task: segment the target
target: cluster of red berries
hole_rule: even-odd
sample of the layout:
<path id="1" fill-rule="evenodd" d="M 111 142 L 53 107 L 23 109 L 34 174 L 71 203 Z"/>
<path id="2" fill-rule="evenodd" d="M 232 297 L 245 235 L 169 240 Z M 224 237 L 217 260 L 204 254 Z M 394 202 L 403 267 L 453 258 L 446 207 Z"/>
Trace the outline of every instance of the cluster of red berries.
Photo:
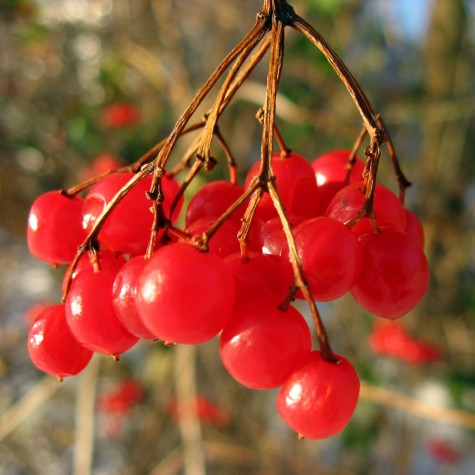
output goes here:
<path id="1" fill-rule="evenodd" d="M 210 238 L 207 253 L 193 243 L 237 201 L 260 171 L 257 163 L 249 172 L 243 187 L 224 181 L 216 181 L 202 187 L 190 201 L 185 213 L 185 228 L 178 233 L 175 226 L 160 228 L 154 252 L 147 252 L 153 220 L 148 193 L 152 184 L 152 176 L 146 176 L 122 198 L 108 216 L 97 236 L 97 251 L 81 257 L 73 271 L 65 274 L 72 281 L 64 303 L 46 308 L 34 322 L 29 335 L 29 353 L 37 367 L 60 378 L 78 373 L 85 367 L 94 352 L 118 356 L 133 346 L 139 338 L 163 340 L 167 343 L 198 344 L 220 335 L 219 352 L 225 368 L 240 383 L 252 389 L 281 388 L 277 398 L 277 407 L 284 420 L 304 438 L 332 437 L 344 428 L 353 413 L 359 395 L 359 379 L 352 365 L 343 357 L 336 355 L 338 363 L 326 359 L 320 351 L 312 350 L 312 336 L 305 318 L 288 302 L 302 297 L 301 289 L 295 287 L 292 251 L 271 197 L 265 192 L 254 213 L 247 241 L 247 251 L 243 256 L 237 236 L 247 204 L 237 207 Z M 331 301 L 349 292 L 361 306 L 376 315 L 391 319 L 404 315 L 420 301 L 428 285 L 428 266 L 423 250 L 423 232 L 419 222 L 390 190 L 380 185 L 376 186 L 373 203 L 378 226 L 368 217 L 359 217 L 365 201 L 365 186 L 362 180 L 364 164 L 359 158 L 348 167 L 349 151 L 334 151 L 310 163 L 298 154 L 273 154 L 272 168 L 278 193 L 288 216 L 300 263 L 314 301 Z M 84 198 L 55 191 L 43 194 L 33 204 L 29 218 L 28 243 L 32 255 L 55 265 L 72 263 L 80 245 L 107 205 L 134 175 L 127 173 L 115 173 L 104 178 L 91 187 Z M 182 205 L 181 187 L 173 176 L 164 175 L 161 182 L 162 208 L 168 223 L 176 223 Z"/>
<path id="2" fill-rule="evenodd" d="M 401 325 L 396 322 L 377 321 L 369 337 L 369 347 L 377 354 L 399 360 L 412 365 L 420 365 L 432 363 L 440 360 L 443 356 L 441 348 L 435 345 L 415 338 Z"/>

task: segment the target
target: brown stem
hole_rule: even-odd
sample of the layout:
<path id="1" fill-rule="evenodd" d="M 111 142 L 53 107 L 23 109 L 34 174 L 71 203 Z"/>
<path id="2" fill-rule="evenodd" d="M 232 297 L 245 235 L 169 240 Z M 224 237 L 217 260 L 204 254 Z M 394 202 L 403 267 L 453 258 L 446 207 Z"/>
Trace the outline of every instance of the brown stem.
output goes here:
<path id="1" fill-rule="evenodd" d="M 78 194 L 110 175 L 120 173 L 137 173 L 142 167 L 145 164 L 152 160 L 157 154 L 163 146 L 167 139 L 163 139 L 144 154 L 132 164 L 127 166 L 105 172 L 90 179 L 74 186 L 63 192 L 68 196 L 73 196 Z M 204 119 L 187 127 L 182 133 L 182 135 L 189 133 L 201 128 L 206 124 Z"/>
<path id="2" fill-rule="evenodd" d="M 234 184 L 238 184 L 237 175 L 237 164 L 235 159 L 231 151 L 231 150 L 223 136 L 219 128 L 216 126 L 215 130 L 215 134 L 216 138 L 224 151 L 227 158 L 228 165 L 230 176 L 230 183 Z"/>
<path id="3" fill-rule="evenodd" d="M 390 136 L 386 131 L 388 152 L 390 156 L 399 186 L 399 197 L 402 204 L 404 204 L 405 198 L 405 190 L 412 185 L 411 183 L 406 177 L 402 171 L 393 143 Z M 382 128 L 386 130 L 382 118 L 378 116 L 377 120 L 380 124 Z"/>
<path id="4" fill-rule="evenodd" d="M 227 92 L 225 99 L 220 109 L 224 109 L 228 105 L 235 95 L 238 90 L 244 83 L 252 72 L 256 66 L 262 59 L 268 50 L 271 43 L 271 35 L 266 35 L 261 44 L 257 50 L 251 57 L 248 63 L 243 67 L 241 71 L 237 76 L 234 82 Z M 222 110 L 219 112 L 222 113 Z"/>
<path id="5" fill-rule="evenodd" d="M 221 215 L 208 227 L 208 229 L 199 236 L 194 238 L 194 242 L 197 247 L 204 251 L 207 250 L 207 243 L 219 228 L 251 195 L 256 189 L 256 188 L 260 186 L 257 181 L 252 183 L 246 191 Z"/>
<path id="6" fill-rule="evenodd" d="M 321 317 L 315 302 L 311 294 L 309 286 L 303 271 L 294 237 L 291 228 L 286 212 L 273 181 L 268 183 L 269 193 L 281 220 L 282 227 L 285 234 L 289 250 L 290 259 L 294 273 L 295 282 L 295 286 L 301 290 L 309 306 L 317 334 L 321 354 L 324 359 L 330 362 L 338 362 L 331 348 L 327 334 Z"/>
<path id="7" fill-rule="evenodd" d="M 367 133 L 367 129 L 363 126 L 361 131 L 354 144 L 349 156 L 347 165 L 347 169 L 344 182 L 349 185 L 352 170 L 354 165 L 356 161 L 358 151 Z"/>
<path id="8" fill-rule="evenodd" d="M 379 127 L 374 115 L 373 108 L 360 86 L 350 71 L 338 55 L 330 46 L 327 42 L 314 28 L 298 15 L 294 14 L 291 25 L 306 37 L 319 49 L 329 62 L 349 92 L 362 118 L 369 135 L 372 138 L 376 138 L 380 144 L 385 138 L 385 131 Z"/>
<path id="9" fill-rule="evenodd" d="M 260 201 L 262 197 L 264 190 L 257 176 L 251 183 L 250 187 L 254 190 L 250 201 L 243 216 L 241 226 L 237 236 L 240 244 L 240 249 L 242 261 L 244 262 L 248 260 L 247 244 L 249 231 L 255 212 Z"/>
<path id="10" fill-rule="evenodd" d="M 190 168 L 191 162 L 195 154 L 200 140 L 200 136 L 195 139 L 184 154 L 179 164 L 171 171 L 167 174 L 174 176 L 187 168 Z"/>
<path id="11" fill-rule="evenodd" d="M 169 136 L 167 137 L 166 142 L 155 159 L 160 165 L 163 169 L 178 139 L 182 133 L 188 122 L 198 107 L 225 71 L 236 59 L 247 46 L 248 44 L 253 42 L 255 38 L 261 35 L 267 28 L 267 20 L 259 16 L 254 26 L 248 34 L 232 50 L 219 65 L 197 94 L 188 107 L 179 119 Z"/>
<path id="12" fill-rule="evenodd" d="M 264 108 L 262 145 L 261 150 L 261 168 L 259 176 L 260 182 L 266 181 L 268 191 L 279 216 L 288 243 L 291 263 L 293 268 L 296 285 L 302 290 L 310 308 L 319 340 L 320 350 L 323 358 L 331 362 L 337 361 L 331 349 L 323 323 L 315 303 L 311 295 L 309 287 L 303 272 L 294 238 L 291 230 L 291 226 L 276 187 L 272 173 L 271 163 L 273 135 L 275 122 L 275 111 L 278 86 L 283 64 L 284 42 L 284 22 L 274 19 L 272 31 L 273 38 L 267 82 L 266 96 Z"/>
<path id="13" fill-rule="evenodd" d="M 363 206 L 356 216 L 346 223 L 350 227 L 352 227 L 364 217 L 368 217 L 371 223 L 374 232 L 378 234 L 379 230 L 377 225 L 376 216 L 374 210 L 374 195 L 376 188 L 376 179 L 379 163 L 381 153 L 379 144 L 376 140 L 372 140 L 370 144 L 365 151 L 366 160 L 365 169 L 363 173 L 365 190 L 365 200 Z"/>
<path id="14" fill-rule="evenodd" d="M 81 246 L 80 245 L 75 257 L 68 271 L 68 275 L 64 292 L 63 291 L 62 302 L 64 302 L 69 291 L 71 283 L 71 277 L 73 274 L 81 257 L 91 246 L 96 240 L 101 228 L 110 214 L 117 205 L 138 182 L 153 171 L 153 163 L 149 163 L 138 172 L 120 189 L 114 197 L 107 205 L 95 221 L 91 230 Z"/>
<path id="15" fill-rule="evenodd" d="M 291 150 L 287 145 L 279 129 L 275 123 L 274 125 L 274 134 L 276 138 L 280 148 L 282 157 L 285 158 L 289 157 L 291 153 Z"/>
<path id="16" fill-rule="evenodd" d="M 227 93 L 238 73 L 244 63 L 261 40 L 266 30 L 262 30 L 259 35 L 257 35 L 247 44 L 245 46 L 237 59 L 231 68 L 222 86 L 210 112 L 207 117 L 206 125 L 202 135 L 202 140 L 199 147 L 198 152 L 204 159 L 206 161 L 209 157 L 212 139 L 215 133 L 215 130 L 218 119 L 223 109 L 222 106 L 225 100 Z"/>

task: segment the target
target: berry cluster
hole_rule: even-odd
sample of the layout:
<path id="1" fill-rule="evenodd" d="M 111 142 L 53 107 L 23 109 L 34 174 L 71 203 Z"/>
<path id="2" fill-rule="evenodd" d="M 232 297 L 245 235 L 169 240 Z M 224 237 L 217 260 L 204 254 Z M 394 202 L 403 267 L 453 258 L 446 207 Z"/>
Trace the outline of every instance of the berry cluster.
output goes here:
<path id="1" fill-rule="evenodd" d="M 441 348 L 435 345 L 415 338 L 402 326 L 394 322 L 377 321 L 373 328 L 369 338 L 369 346 L 375 353 L 402 361 L 412 365 L 421 365 L 439 361 L 443 356 Z"/>
<path id="2" fill-rule="evenodd" d="M 346 426 L 356 406 L 360 383 L 352 364 L 332 351 L 316 302 L 334 300 L 348 293 L 367 311 L 389 320 L 401 317 L 420 301 L 428 285 L 428 266 L 423 250 L 423 230 L 417 218 L 402 206 L 405 189 L 410 184 L 402 173 L 389 134 L 352 74 L 325 39 L 283 0 L 266 0 L 254 26 L 221 62 L 180 117 L 168 136 L 130 166 L 101 175 L 69 190 L 45 193 L 34 202 L 29 218 L 28 241 L 31 254 L 54 265 L 69 264 L 63 283 L 63 303 L 46 308 L 34 322 L 28 339 L 31 358 L 39 368 L 60 378 L 81 372 L 94 352 L 113 355 L 116 359 L 142 338 L 181 344 L 199 344 L 220 335 L 219 352 L 224 366 L 237 381 L 252 389 L 280 388 L 276 405 L 283 419 L 304 438 L 324 438 L 338 433 Z M 277 94 L 283 66 L 286 27 L 296 30 L 320 50 L 350 93 L 364 126 L 352 151 L 335 150 L 311 162 L 288 149 L 276 124 Z M 265 98 L 256 118 L 262 123 L 261 158 L 249 171 L 242 187 L 237 184 L 236 161 L 218 126 L 219 118 L 268 51 L 269 62 Z M 228 161 L 230 182 L 216 181 L 201 188 L 187 205 L 183 226 L 177 226 L 185 190 L 201 170 L 211 170 L 217 161 L 211 156 L 211 144 L 216 138 Z M 400 199 L 376 180 L 382 144 L 386 143 L 399 186 Z M 167 170 L 167 163 L 181 136 L 200 131 L 174 170 Z M 138 116 L 124 105 L 109 112 L 108 125 L 120 127 L 136 124 Z M 306 299 L 318 339 L 318 350 L 313 349 L 311 330 L 304 317 L 291 303 L 296 299 Z M 222 84 L 213 104 L 200 121 L 189 122 L 217 82 Z M 369 140 L 364 163 L 355 156 L 367 134 Z M 175 178 L 184 169 L 190 170 L 180 185 Z M 282 153 L 273 152 L 275 138 Z"/>
<path id="3" fill-rule="evenodd" d="M 28 245 L 33 256 L 55 265 L 69 264 L 63 283 L 64 303 L 45 308 L 33 322 L 27 343 L 31 357 L 37 368 L 61 378 L 79 373 L 88 363 L 94 352 L 112 355 L 117 359 L 140 339 L 161 340 L 169 344 L 200 344 L 220 335 L 219 354 L 226 369 L 238 382 L 252 389 L 281 388 L 276 403 L 282 418 L 304 438 L 324 438 L 338 433 L 346 426 L 355 408 L 359 392 L 359 379 L 353 367 L 344 357 L 312 349 L 312 335 L 307 321 L 291 302 L 310 293 L 312 301 L 330 301 L 350 292 L 360 305 L 376 315 L 394 320 L 418 304 L 428 284 L 428 266 L 422 249 L 423 237 L 421 224 L 389 189 L 377 184 L 374 196 L 374 214 L 362 215 L 365 202 L 364 163 L 346 150 L 336 150 L 315 160 L 312 164 L 296 153 L 273 153 L 272 162 L 276 185 L 290 231 L 290 238 L 269 194 L 263 194 L 254 211 L 245 239 L 240 235 L 249 203 L 245 193 L 260 174 L 256 165 L 250 169 L 243 187 L 227 181 L 210 182 L 197 192 L 187 206 L 182 229 L 176 225 L 183 203 L 183 189 L 172 174 L 161 176 L 161 209 L 163 225 L 154 229 L 154 214 L 149 207 L 153 176 L 147 175 L 124 194 L 122 190 L 136 177 L 133 173 L 112 173 L 95 182 L 84 197 L 59 191 L 46 192 L 34 202 L 29 216 Z M 96 236 L 86 255 L 82 244 L 92 232 Z"/>

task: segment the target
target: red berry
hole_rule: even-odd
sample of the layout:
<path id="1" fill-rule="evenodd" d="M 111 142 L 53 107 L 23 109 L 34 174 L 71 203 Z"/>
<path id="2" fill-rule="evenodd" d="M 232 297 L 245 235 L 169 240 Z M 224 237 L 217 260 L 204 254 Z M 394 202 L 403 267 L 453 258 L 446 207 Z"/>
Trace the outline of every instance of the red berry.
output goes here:
<path id="1" fill-rule="evenodd" d="M 33 304 L 28 308 L 26 309 L 25 316 L 25 323 L 30 327 L 41 313 L 46 309 L 56 304 L 49 301 L 40 301 Z"/>
<path id="2" fill-rule="evenodd" d="M 404 230 L 410 235 L 414 238 L 418 245 L 423 249 L 425 242 L 424 230 L 422 224 L 416 214 L 410 210 L 405 208 L 406 222 Z"/>
<path id="3" fill-rule="evenodd" d="M 363 250 L 363 264 L 359 279 L 352 289 L 351 293 L 355 299 L 362 307 L 378 316 L 393 319 L 403 316 L 417 305 L 424 295 L 429 281 L 429 270 L 427 260 L 423 252 L 411 236 L 400 230 L 388 228 L 377 234 L 370 233 L 359 237 Z"/>
<path id="4" fill-rule="evenodd" d="M 377 354 L 398 358 L 402 355 L 405 346 L 409 339 L 409 335 L 403 326 L 399 325 L 395 322 L 380 321 L 374 326 L 369 338 L 369 346 Z"/>
<path id="5" fill-rule="evenodd" d="M 236 201 L 240 198 L 244 190 L 239 186 L 222 180 L 218 180 L 205 185 L 193 196 L 188 205 L 186 213 L 186 226 L 188 227 L 196 221 L 204 218 L 210 221 L 214 220 L 220 216 Z M 240 227 L 242 216 L 246 208 L 246 204 L 242 204 L 228 219 Z"/>
<path id="6" fill-rule="evenodd" d="M 242 384 L 252 389 L 269 389 L 281 386 L 299 361 L 311 352 L 312 339 L 309 328 L 303 316 L 293 307 L 288 307 L 286 311 L 280 311 L 274 302 L 262 298 L 260 299 L 247 299 L 240 302 L 231 319 L 224 328 L 220 340 L 220 354 L 222 362 L 229 373 Z"/>
<path id="7" fill-rule="evenodd" d="M 277 397 L 277 408 L 284 421 L 303 437 L 311 439 L 320 439 L 330 437 L 339 433 L 344 429 L 352 416 L 358 400 L 360 384 L 356 371 L 348 360 L 337 355 L 339 360 L 337 364 L 328 362 L 323 359 L 319 351 L 314 351 L 292 374 L 284 384 Z"/>
<path id="8" fill-rule="evenodd" d="M 115 170 L 121 166 L 120 160 L 114 155 L 105 153 L 95 156 L 92 160 L 81 172 L 81 178 L 85 181 L 107 172 L 111 170 Z"/>
<path id="9" fill-rule="evenodd" d="M 278 256 L 270 255 L 266 255 L 252 252 L 248 254 L 248 258 L 244 263 L 241 254 L 234 254 L 227 257 L 224 261 L 235 277 L 236 291 L 236 296 L 237 300 L 264 297 L 273 298 L 279 304 L 285 300 L 294 281 L 293 271 L 289 262 L 285 259 Z"/>
<path id="10" fill-rule="evenodd" d="M 127 103 L 116 103 L 108 106 L 104 111 L 104 116 L 103 116 L 105 125 L 112 128 L 116 128 L 128 126 L 137 124 L 140 120 L 140 115 L 138 109 L 134 105 Z"/>
<path id="11" fill-rule="evenodd" d="M 113 253 L 113 252 L 105 250 L 101 250 L 97 252 L 97 261 L 100 271 L 108 270 L 115 274 L 124 266 L 127 261 L 122 255 Z M 75 280 L 78 276 L 84 272 L 90 272 L 94 271 L 94 267 L 91 261 L 88 253 L 84 253 L 80 258 L 74 271 L 71 277 L 71 282 Z M 62 285 L 62 292 L 64 293 L 70 272 L 70 265 L 64 275 Z"/>
<path id="12" fill-rule="evenodd" d="M 131 378 L 127 378 L 122 381 L 115 387 L 99 396 L 97 403 L 99 409 L 105 412 L 127 415 L 131 412 L 132 408 L 143 398 L 143 390 L 139 382 Z"/>
<path id="13" fill-rule="evenodd" d="M 451 465 L 455 465 L 459 461 L 461 454 L 453 444 L 445 440 L 438 438 L 433 438 L 427 441 L 427 450 L 438 463 Z"/>
<path id="14" fill-rule="evenodd" d="M 217 255 L 223 259 L 229 255 L 236 253 L 240 251 L 240 244 L 237 237 L 239 230 L 239 226 L 234 222 L 226 220 L 211 237 L 208 242 L 209 251 Z M 186 230 L 192 237 L 197 237 L 204 233 L 212 224 L 212 220 L 206 217 L 198 219 L 191 224 Z M 182 239 L 179 239 L 179 242 L 187 242 Z"/>
<path id="15" fill-rule="evenodd" d="M 404 229 L 406 222 L 405 212 L 403 207 L 397 196 L 390 189 L 378 184 L 376 187 L 373 204 L 378 226 L 383 227 L 391 227 L 397 229 Z M 342 222 L 346 224 L 353 219 L 362 208 L 365 201 L 364 185 L 361 181 L 345 187 L 334 196 L 327 209 L 327 216 Z M 371 231 L 372 227 L 368 218 L 363 218 L 351 228 L 353 233 L 359 236 Z"/>
<path id="16" fill-rule="evenodd" d="M 86 347 L 99 353 L 117 356 L 130 348 L 138 341 L 137 337 L 129 333 L 119 321 L 112 305 L 112 289 L 115 273 L 108 271 L 84 272 L 74 280 L 66 299 L 66 315 L 68 324 L 76 338 Z"/>
<path id="17" fill-rule="evenodd" d="M 34 202 L 31 208 L 28 221 L 27 240 L 30 253 L 37 258 L 55 265 L 70 263 L 74 258 L 79 246 L 85 239 L 87 234 L 82 228 L 82 213 L 83 199 L 77 196 L 69 197 L 58 191 L 50 191 L 39 196 Z"/>
<path id="18" fill-rule="evenodd" d="M 81 345 L 73 335 L 66 321 L 65 310 L 65 304 L 60 304 L 47 307 L 38 315 L 29 332 L 28 339 L 28 350 L 30 357 L 35 365 L 41 370 L 49 374 L 54 375 L 61 379 L 65 377 L 75 375 L 82 371 L 87 365 L 92 357 L 93 352 Z"/>
<path id="19" fill-rule="evenodd" d="M 258 240 L 256 237 L 252 243 L 255 247 L 259 246 L 263 253 L 272 255 L 281 256 L 286 254 L 288 248 L 287 239 L 284 232 L 281 219 L 279 216 L 265 222 L 259 226 Z M 291 216 L 288 217 L 291 227 L 294 228 L 306 219 L 305 217 Z M 260 245 L 257 244 L 259 241 Z"/>
<path id="20" fill-rule="evenodd" d="M 358 157 L 357 157 L 350 174 L 348 183 L 345 181 L 348 173 L 348 161 L 351 151 L 349 150 L 334 150 L 320 156 L 315 159 L 311 165 L 314 170 L 317 183 L 318 194 L 317 192 L 318 208 L 317 215 L 324 215 L 329 204 L 335 194 L 348 184 L 361 181 L 364 168 L 364 162 Z"/>
<path id="21" fill-rule="evenodd" d="M 205 397 L 201 395 L 198 395 L 195 401 L 190 401 L 190 409 L 194 410 L 197 417 L 202 423 L 209 423 L 218 427 L 226 427 L 230 422 L 231 417 L 229 413 L 226 409 Z M 172 399 L 167 407 L 167 411 L 174 419 L 178 420 L 183 417 L 183 414 L 187 408 L 185 404 L 180 404 L 176 399 Z"/>
<path id="22" fill-rule="evenodd" d="M 130 259 L 117 274 L 114 281 L 112 293 L 112 303 L 118 318 L 123 325 L 131 334 L 144 339 L 154 339 L 155 335 L 148 330 L 142 321 L 136 306 L 137 282 L 144 268 L 148 261 L 141 256 L 137 256 Z"/>
<path id="23" fill-rule="evenodd" d="M 328 217 L 318 217 L 304 221 L 295 228 L 294 235 L 303 270 L 309 284 L 313 297 L 318 301 L 326 301 L 335 299 L 342 296 L 350 290 L 358 279 L 361 270 L 363 255 L 361 244 L 351 230 L 342 223 Z"/>
<path id="24" fill-rule="evenodd" d="M 152 201 L 147 198 L 146 194 L 150 189 L 152 182 L 152 176 L 147 176 L 134 186 L 132 190 L 118 203 L 105 222 L 99 233 L 99 240 L 102 246 L 112 251 L 134 255 L 145 255 L 153 222 L 153 215 L 151 211 Z M 92 187 L 85 199 L 83 209 L 83 227 L 89 231 L 92 227 L 109 202 L 113 199 L 117 192 L 133 178 L 134 173 L 119 173 L 108 176 Z M 164 194 L 163 208 L 165 215 L 169 217 L 171 204 L 179 189 L 179 185 L 174 178 L 166 176 L 162 179 L 162 190 Z M 172 219 L 177 218 L 181 208 L 182 198 L 180 204 L 175 210 Z"/>
<path id="25" fill-rule="evenodd" d="M 272 169 L 275 176 L 275 183 L 280 196 L 288 214 L 306 217 L 310 217 L 315 215 L 317 203 L 317 190 L 314 171 L 309 163 L 305 158 L 298 154 L 292 153 L 287 157 L 282 157 L 280 153 L 274 153 L 272 156 Z M 277 216 L 271 197 L 267 193 L 263 195 L 256 211 L 256 217 L 263 222 Z M 260 168 L 260 160 L 252 166 L 247 175 L 245 182 L 245 188 L 248 188 L 253 178 L 258 176 Z"/>
<path id="26" fill-rule="evenodd" d="M 235 293 L 233 275 L 220 258 L 211 252 L 199 252 L 194 246 L 183 243 L 174 243 L 160 248 L 145 267 L 137 285 L 137 308 L 144 324 L 156 337 L 169 342 L 194 344 L 209 340 L 218 334 L 229 319 L 233 310 Z"/>

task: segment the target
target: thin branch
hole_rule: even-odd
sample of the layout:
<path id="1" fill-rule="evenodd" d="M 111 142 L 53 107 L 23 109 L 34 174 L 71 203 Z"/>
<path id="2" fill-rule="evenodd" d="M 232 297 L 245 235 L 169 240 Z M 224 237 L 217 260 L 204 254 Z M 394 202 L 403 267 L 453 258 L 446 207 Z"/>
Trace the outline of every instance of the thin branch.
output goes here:
<path id="1" fill-rule="evenodd" d="M 153 170 L 153 163 L 149 163 L 141 170 L 134 175 L 117 193 L 114 197 L 107 205 L 95 221 L 91 230 L 88 235 L 79 248 L 73 261 L 68 270 L 65 287 L 62 298 L 62 302 L 64 302 L 71 285 L 71 280 L 75 270 L 82 255 L 93 246 L 93 244 L 106 220 L 116 206 L 128 193 L 135 185 Z"/>
<path id="2" fill-rule="evenodd" d="M 96 385 L 99 366 L 99 358 L 94 356 L 81 376 L 81 383 L 77 386 L 75 424 L 75 435 L 73 465 L 73 475 L 90 475 L 91 472 L 94 448 L 94 425 L 95 417 Z"/>
<path id="3" fill-rule="evenodd" d="M 200 235 L 194 238 L 194 242 L 197 247 L 204 251 L 208 249 L 207 243 L 225 221 L 251 196 L 260 185 L 260 183 L 256 179 L 227 210 L 221 215 L 209 226 L 207 230 Z"/>
<path id="4" fill-rule="evenodd" d="M 295 283 L 295 287 L 299 288 L 304 296 L 306 301 L 309 306 L 319 342 L 320 350 L 323 358 L 330 362 L 338 362 L 331 348 L 327 334 L 320 314 L 317 306 L 311 294 L 310 288 L 303 271 L 297 248 L 290 224 L 283 205 L 275 187 L 275 183 L 271 181 L 268 185 L 269 193 L 273 201 L 275 207 L 279 215 L 286 238 L 289 249 L 289 253 L 290 259 L 294 273 Z"/>
<path id="5" fill-rule="evenodd" d="M 362 382 L 360 392 L 360 398 L 371 402 L 389 407 L 392 410 L 397 409 L 415 416 L 445 424 L 457 425 L 475 430 L 475 414 L 466 411 L 437 406 L 424 402 L 385 388 L 375 386 Z"/>
<path id="6" fill-rule="evenodd" d="M 255 25 L 239 44 L 235 46 L 220 64 L 199 91 L 188 107 L 184 112 L 175 125 L 172 131 L 166 140 L 166 142 L 155 159 L 162 169 L 164 168 L 173 149 L 178 139 L 181 135 L 188 122 L 198 107 L 216 83 L 226 70 L 236 59 L 247 46 L 263 33 L 267 27 L 267 20 L 259 16 Z"/>
<path id="7" fill-rule="evenodd" d="M 223 135 L 218 127 L 216 126 L 214 134 L 216 138 L 221 146 L 227 158 L 228 166 L 230 177 L 229 179 L 232 184 L 238 184 L 237 175 L 237 163 L 226 140 L 225 140 Z"/>
<path id="8" fill-rule="evenodd" d="M 242 66 L 260 41 L 265 33 L 265 29 L 257 35 L 245 46 L 237 59 L 231 68 L 220 90 L 211 110 L 208 115 L 206 124 L 202 136 L 202 141 L 197 152 L 207 161 L 209 155 L 212 138 L 214 134 L 217 122 L 220 115 L 224 109 L 223 105 L 225 101 L 227 93 Z"/>
<path id="9" fill-rule="evenodd" d="M 291 26 L 301 33 L 306 37 L 319 49 L 329 62 L 349 92 L 362 118 L 366 128 L 371 138 L 377 137 L 380 144 L 384 139 L 384 130 L 380 128 L 374 116 L 374 110 L 366 96 L 356 80 L 350 71 L 341 59 L 322 36 L 309 24 L 295 13 Z"/>
<path id="10" fill-rule="evenodd" d="M 6 437 L 20 425 L 24 421 L 33 414 L 44 404 L 49 401 L 52 396 L 56 391 L 64 386 L 67 382 L 60 382 L 52 376 L 47 375 L 34 386 L 18 401 L 6 411 L 0 415 L 0 441 Z"/>
<path id="11" fill-rule="evenodd" d="M 178 424 L 183 447 L 184 469 L 185 475 L 206 475 L 206 470 L 205 459 L 200 421 L 199 421 L 196 407 L 198 394 L 196 376 L 196 347 L 191 345 L 178 345 L 175 350 L 175 380 L 176 394 L 179 413 Z"/>
<path id="12" fill-rule="evenodd" d="M 260 183 L 264 182 L 279 216 L 289 247 L 290 260 L 293 268 L 296 285 L 301 289 L 309 305 L 315 325 L 321 352 L 323 358 L 331 362 L 337 362 L 336 358 L 332 352 L 324 326 L 316 305 L 311 295 L 309 287 L 303 272 L 295 241 L 287 215 L 274 181 L 271 163 L 275 121 L 277 92 L 283 64 L 284 46 L 284 23 L 274 19 L 272 33 L 273 37 L 267 82 L 267 92 L 263 112 L 263 131 L 261 147 L 261 166 L 259 176 Z"/>

